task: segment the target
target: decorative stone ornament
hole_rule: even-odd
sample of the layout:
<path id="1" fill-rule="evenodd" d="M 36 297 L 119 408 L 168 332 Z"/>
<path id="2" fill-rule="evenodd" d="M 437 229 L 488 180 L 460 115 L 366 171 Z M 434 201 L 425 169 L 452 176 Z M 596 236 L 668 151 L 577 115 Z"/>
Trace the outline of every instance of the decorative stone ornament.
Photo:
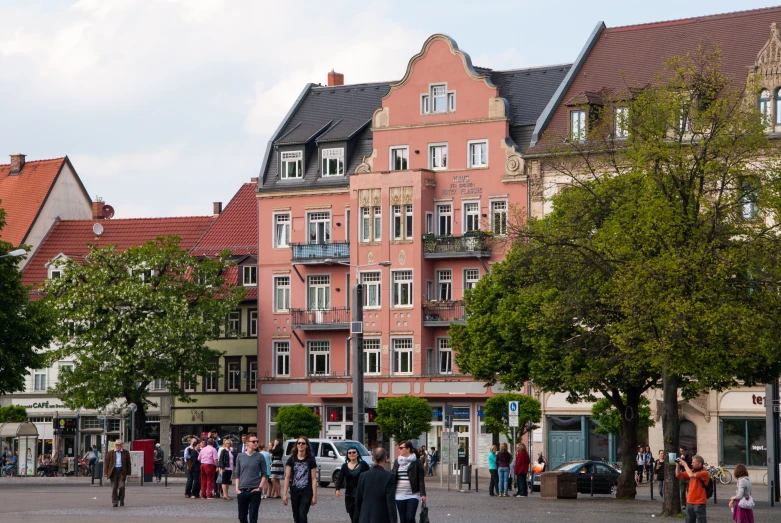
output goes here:
<path id="1" fill-rule="evenodd" d="M 524 174 L 524 160 L 520 153 L 520 148 L 510 138 L 506 138 L 500 143 L 505 152 L 505 176 L 510 177 L 517 177 Z"/>
<path id="2" fill-rule="evenodd" d="M 377 154 L 376 149 L 373 149 L 371 156 L 364 156 L 361 163 L 356 167 L 355 174 L 364 174 L 373 172 L 373 161 Z"/>
<path id="3" fill-rule="evenodd" d="M 400 265 L 405 265 L 406 259 L 406 254 L 404 250 L 403 249 L 399 251 L 398 256 L 398 260 Z"/>

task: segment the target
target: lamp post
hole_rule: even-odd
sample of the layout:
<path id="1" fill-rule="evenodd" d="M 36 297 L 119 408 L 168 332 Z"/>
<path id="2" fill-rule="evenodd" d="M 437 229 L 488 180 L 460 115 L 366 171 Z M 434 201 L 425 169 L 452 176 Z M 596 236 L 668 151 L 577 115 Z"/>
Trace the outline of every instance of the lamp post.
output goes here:
<path id="1" fill-rule="evenodd" d="M 10 252 L 4 255 L 0 255 L 0 260 L 1 258 L 12 257 L 20 257 L 26 255 L 27 251 L 23 249 L 17 249 L 15 250 Z"/>
<path id="2" fill-rule="evenodd" d="M 352 353 L 353 417 L 353 439 L 364 445 L 365 429 L 364 383 L 363 362 L 363 288 L 359 280 L 358 274 L 356 274 L 356 282 L 353 288 L 353 307 L 351 329 Z M 361 265 L 356 265 L 327 258 L 324 263 L 333 263 L 353 267 L 357 269 L 374 266 L 390 267 L 392 262 L 388 261 Z"/>

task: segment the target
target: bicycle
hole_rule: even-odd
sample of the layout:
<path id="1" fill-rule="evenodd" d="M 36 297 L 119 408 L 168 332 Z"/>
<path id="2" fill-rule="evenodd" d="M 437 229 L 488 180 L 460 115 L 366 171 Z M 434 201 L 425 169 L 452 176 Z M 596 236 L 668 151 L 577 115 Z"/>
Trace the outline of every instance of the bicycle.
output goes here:
<path id="1" fill-rule="evenodd" d="M 165 466 L 167 471 L 168 475 L 173 475 L 180 471 L 183 472 L 185 471 L 183 460 L 183 458 L 170 456 L 168 461 Z"/>
<path id="2" fill-rule="evenodd" d="M 720 483 L 726 485 L 731 483 L 733 478 L 732 473 L 725 469 L 721 463 L 718 467 L 712 466 L 708 466 L 706 463 L 706 469 L 710 474 L 713 479 L 718 479 Z"/>
<path id="3" fill-rule="evenodd" d="M 88 460 L 83 458 L 78 460 L 78 466 L 76 472 L 76 476 L 83 476 L 85 477 L 90 475 L 89 466 Z"/>
<path id="4" fill-rule="evenodd" d="M 763 484 L 766 486 L 768 486 L 768 474 L 766 471 L 763 477 Z"/>

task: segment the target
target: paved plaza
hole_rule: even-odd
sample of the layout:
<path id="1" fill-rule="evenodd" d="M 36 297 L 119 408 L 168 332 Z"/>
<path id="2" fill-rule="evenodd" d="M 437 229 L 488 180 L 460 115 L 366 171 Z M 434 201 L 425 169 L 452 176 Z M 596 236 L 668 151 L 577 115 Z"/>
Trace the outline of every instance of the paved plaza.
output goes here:
<path id="1" fill-rule="evenodd" d="M 91 523 L 153 521 L 157 523 L 223 521 L 237 521 L 235 500 L 231 502 L 220 500 L 189 500 L 183 497 L 183 485 L 181 478 L 174 478 L 167 488 L 163 484 L 128 485 L 125 508 L 111 508 L 109 487 L 91 486 L 87 478 L 0 478 L 0 523 Z M 490 498 L 486 491 L 462 493 L 440 489 L 437 482 L 428 487 L 431 523 L 463 523 L 483 521 L 487 523 L 551 522 L 612 523 L 650 521 L 656 519 L 662 507 L 659 500 L 650 501 L 645 484 L 639 500 L 632 502 L 618 501 L 605 496 L 590 496 L 581 494 L 578 500 L 540 500 L 538 492 L 528 498 Z M 333 487 L 319 489 L 318 503 L 309 514 L 311 523 L 347 521 L 343 500 L 335 498 Z M 283 506 L 279 500 L 264 500 L 261 505 L 260 520 L 265 523 L 290 522 L 292 518 L 289 507 Z M 709 523 L 729 522 L 732 517 L 725 501 L 734 491 L 734 485 L 719 488 L 719 504 L 707 506 Z M 755 514 L 757 523 L 781 520 L 781 506 L 772 508 L 765 501 L 759 502 Z M 760 485 L 754 488 L 758 498 L 764 499 L 767 488 Z"/>

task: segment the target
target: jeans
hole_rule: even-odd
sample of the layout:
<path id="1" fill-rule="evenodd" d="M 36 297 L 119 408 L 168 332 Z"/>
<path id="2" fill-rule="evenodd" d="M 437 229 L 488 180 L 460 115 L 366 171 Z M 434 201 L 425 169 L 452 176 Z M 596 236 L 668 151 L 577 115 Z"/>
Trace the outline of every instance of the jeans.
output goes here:
<path id="1" fill-rule="evenodd" d="M 185 469 L 186 478 L 185 495 L 187 496 L 192 495 L 193 491 L 194 476 L 191 472 L 190 470 Z"/>
<path id="2" fill-rule="evenodd" d="M 516 475 L 517 489 L 517 494 L 521 496 L 528 496 L 527 487 L 528 489 L 527 479 L 526 475 Z"/>
<path id="3" fill-rule="evenodd" d="M 308 523 L 308 513 L 310 509 L 313 496 L 311 491 L 290 488 L 290 496 L 294 522 L 297 523 Z"/>
<path id="4" fill-rule="evenodd" d="M 159 481 L 161 480 L 163 465 L 162 463 L 153 463 L 154 470 L 154 474 L 158 480 Z"/>
<path id="5" fill-rule="evenodd" d="M 679 489 L 681 504 L 682 509 L 686 508 L 687 502 L 686 503 L 687 497 L 689 484 L 689 480 L 679 480 Z"/>
<path id="6" fill-rule="evenodd" d="M 662 497 L 663 497 L 663 488 L 664 480 L 657 480 L 659 486 L 658 488 L 659 496 Z"/>
<path id="7" fill-rule="evenodd" d="M 210 498 L 215 497 L 213 493 L 215 482 L 215 466 L 211 464 L 201 464 L 201 487 L 200 492 L 201 498 Z"/>
<path id="8" fill-rule="evenodd" d="M 413 499 L 400 500 L 396 500 L 396 503 L 399 514 L 399 523 L 415 523 L 415 518 L 419 502 L 419 499 L 411 498 Z"/>
<path id="9" fill-rule="evenodd" d="M 498 467 L 499 483 L 499 494 L 507 494 L 508 488 L 509 467 Z"/>
<path id="10" fill-rule="evenodd" d="M 707 523 L 706 512 L 706 505 L 692 504 L 688 504 L 686 508 L 686 514 L 685 519 L 686 523 Z"/>
<path id="11" fill-rule="evenodd" d="M 244 492 L 240 491 L 237 495 L 238 511 L 238 518 L 241 523 L 257 523 L 260 504 L 262 497 L 262 493 L 259 491 L 255 492 L 249 491 Z"/>
<path id="12" fill-rule="evenodd" d="M 499 493 L 498 488 L 499 484 L 498 469 L 489 469 L 490 476 L 489 489 L 489 495 L 494 495 Z"/>
<path id="13" fill-rule="evenodd" d="M 428 475 L 431 476 L 432 476 L 434 472 L 434 468 L 436 464 L 436 461 L 431 461 L 429 464 L 428 471 Z"/>

